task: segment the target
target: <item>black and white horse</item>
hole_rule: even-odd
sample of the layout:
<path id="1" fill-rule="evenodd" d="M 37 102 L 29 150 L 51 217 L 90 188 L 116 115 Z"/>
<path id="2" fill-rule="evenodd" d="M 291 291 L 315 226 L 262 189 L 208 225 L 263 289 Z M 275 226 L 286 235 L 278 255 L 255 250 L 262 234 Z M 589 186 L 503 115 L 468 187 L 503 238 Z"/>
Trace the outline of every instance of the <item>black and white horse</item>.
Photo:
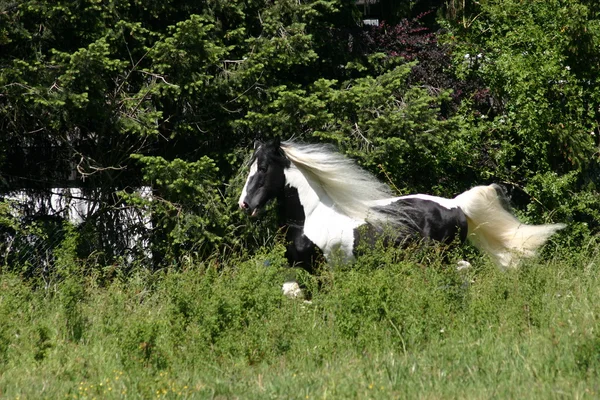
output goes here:
<path id="1" fill-rule="evenodd" d="M 354 259 L 356 246 L 362 235 L 380 232 L 391 227 L 396 231 L 395 242 L 400 243 L 413 236 L 445 242 L 470 240 L 476 247 L 488 254 L 500 268 L 516 267 L 521 259 L 534 256 L 537 250 L 556 231 L 563 228 L 564 224 L 536 225 L 523 224 L 504 207 L 507 202 L 501 189 L 498 185 L 477 186 L 451 199 L 421 194 L 393 197 L 388 187 L 349 159 L 333 151 L 327 145 L 301 144 L 276 140 L 262 144 L 256 143 L 249 174 L 239 200 L 239 206 L 253 216 L 257 216 L 270 200 L 277 199 L 281 227 L 286 227 L 287 257 L 291 265 L 303 267 L 311 273 L 319 249 L 328 261 L 340 256 L 343 262 Z M 299 292 L 296 283 L 285 283 L 284 294 L 293 295 Z"/>

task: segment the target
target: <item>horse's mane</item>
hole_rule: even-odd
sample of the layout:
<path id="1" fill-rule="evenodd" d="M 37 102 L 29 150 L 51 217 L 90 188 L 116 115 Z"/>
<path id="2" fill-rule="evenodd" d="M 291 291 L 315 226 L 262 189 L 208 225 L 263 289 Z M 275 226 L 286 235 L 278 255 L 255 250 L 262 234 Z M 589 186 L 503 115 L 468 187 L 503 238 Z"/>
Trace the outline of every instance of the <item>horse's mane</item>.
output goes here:
<path id="1" fill-rule="evenodd" d="M 376 222 L 389 219 L 391 214 L 378 211 L 374 208 L 376 201 L 394 197 L 389 188 L 370 173 L 360 167 L 352 160 L 339 153 L 331 145 L 315 144 L 301 144 L 289 141 L 281 142 L 281 148 L 287 157 L 307 178 L 320 185 L 322 189 L 330 198 L 336 206 L 337 211 L 353 218 Z"/>

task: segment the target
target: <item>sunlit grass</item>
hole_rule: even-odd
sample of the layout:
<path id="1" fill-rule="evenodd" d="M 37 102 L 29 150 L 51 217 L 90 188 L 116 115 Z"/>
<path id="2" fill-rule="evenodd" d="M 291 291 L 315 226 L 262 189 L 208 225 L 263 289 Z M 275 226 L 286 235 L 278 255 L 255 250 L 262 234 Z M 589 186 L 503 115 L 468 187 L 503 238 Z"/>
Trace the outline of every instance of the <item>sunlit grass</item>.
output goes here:
<path id="1" fill-rule="evenodd" d="M 246 260 L 231 260 L 226 264 L 200 263 L 185 269 L 152 273 L 142 271 L 126 279 L 100 284 L 92 278 L 71 276 L 50 287 L 38 286 L 9 274 L 0 275 L 0 397 L 12 399 L 47 398 L 97 399 L 124 398 L 427 398 L 597 398 L 600 392 L 600 260 L 596 246 L 589 246 L 580 252 L 558 251 L 504 273 L 483 259 L 473 259 L 474 268 L 458 273 L 453 267 L 455 254 L 378 252 L 361 257 L 353 268 L 324 269 L 316 276 L 299 276 L 312 295 L 312 304 L 283 298 L 279 288 L 287 272 L 280 247 Z"/>

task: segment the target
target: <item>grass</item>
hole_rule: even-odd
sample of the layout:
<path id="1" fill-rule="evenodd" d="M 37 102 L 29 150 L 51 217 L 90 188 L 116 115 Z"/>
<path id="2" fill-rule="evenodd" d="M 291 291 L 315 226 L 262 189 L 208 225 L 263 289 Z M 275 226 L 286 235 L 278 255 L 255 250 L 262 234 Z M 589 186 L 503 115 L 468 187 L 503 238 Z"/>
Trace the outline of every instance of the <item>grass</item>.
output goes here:
<path id="1" fill-rule="evenodd" d="M 142 270 L 131 276 L 110 281 L 74 274 L 51 285 L 39 285 L 9 273 L 0 274 L 0 397 L 9 399 L 216 398 L 294 398 L 298 399 L 397 398 L 597 398 L 600 394 L 600 253 L 592 244 L 579 252 L 555 251 L 544 259 L 531 261 L 518 270 L 502 272 L 482 258 L 474 260 L 475 268 L 461 273 L 447 266 L 454 255 L 439 258 L 434 251 L 409 256 L 393 251 L 378 251 L 361 257 L 352 268 L 325 269 L 316 276 L 300 276 L 312 295 L 312 304 L 286 299 L 279 291 L 286 272 L 280 247 L 246 260 L 231 259 L 223 266 L 209 261 L 153 274 Z"/>

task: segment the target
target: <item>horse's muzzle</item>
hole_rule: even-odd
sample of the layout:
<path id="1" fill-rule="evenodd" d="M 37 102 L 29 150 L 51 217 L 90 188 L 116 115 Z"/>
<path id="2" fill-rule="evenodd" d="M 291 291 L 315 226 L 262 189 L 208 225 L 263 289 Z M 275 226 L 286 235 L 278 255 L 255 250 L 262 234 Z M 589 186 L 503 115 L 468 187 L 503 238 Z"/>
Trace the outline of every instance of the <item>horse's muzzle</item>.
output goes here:
<path id="1" fill-rule="evenodd" d="M 257 216 L 259 212 L 259 208 L 254 208 L 252 211 L 249 205 L 244 201 L 243 201 L 239 203 L 240 208 L 246 212 L 246 213 L 250 213 L 251 211 L 251 217 L 253 217 Z"/>

